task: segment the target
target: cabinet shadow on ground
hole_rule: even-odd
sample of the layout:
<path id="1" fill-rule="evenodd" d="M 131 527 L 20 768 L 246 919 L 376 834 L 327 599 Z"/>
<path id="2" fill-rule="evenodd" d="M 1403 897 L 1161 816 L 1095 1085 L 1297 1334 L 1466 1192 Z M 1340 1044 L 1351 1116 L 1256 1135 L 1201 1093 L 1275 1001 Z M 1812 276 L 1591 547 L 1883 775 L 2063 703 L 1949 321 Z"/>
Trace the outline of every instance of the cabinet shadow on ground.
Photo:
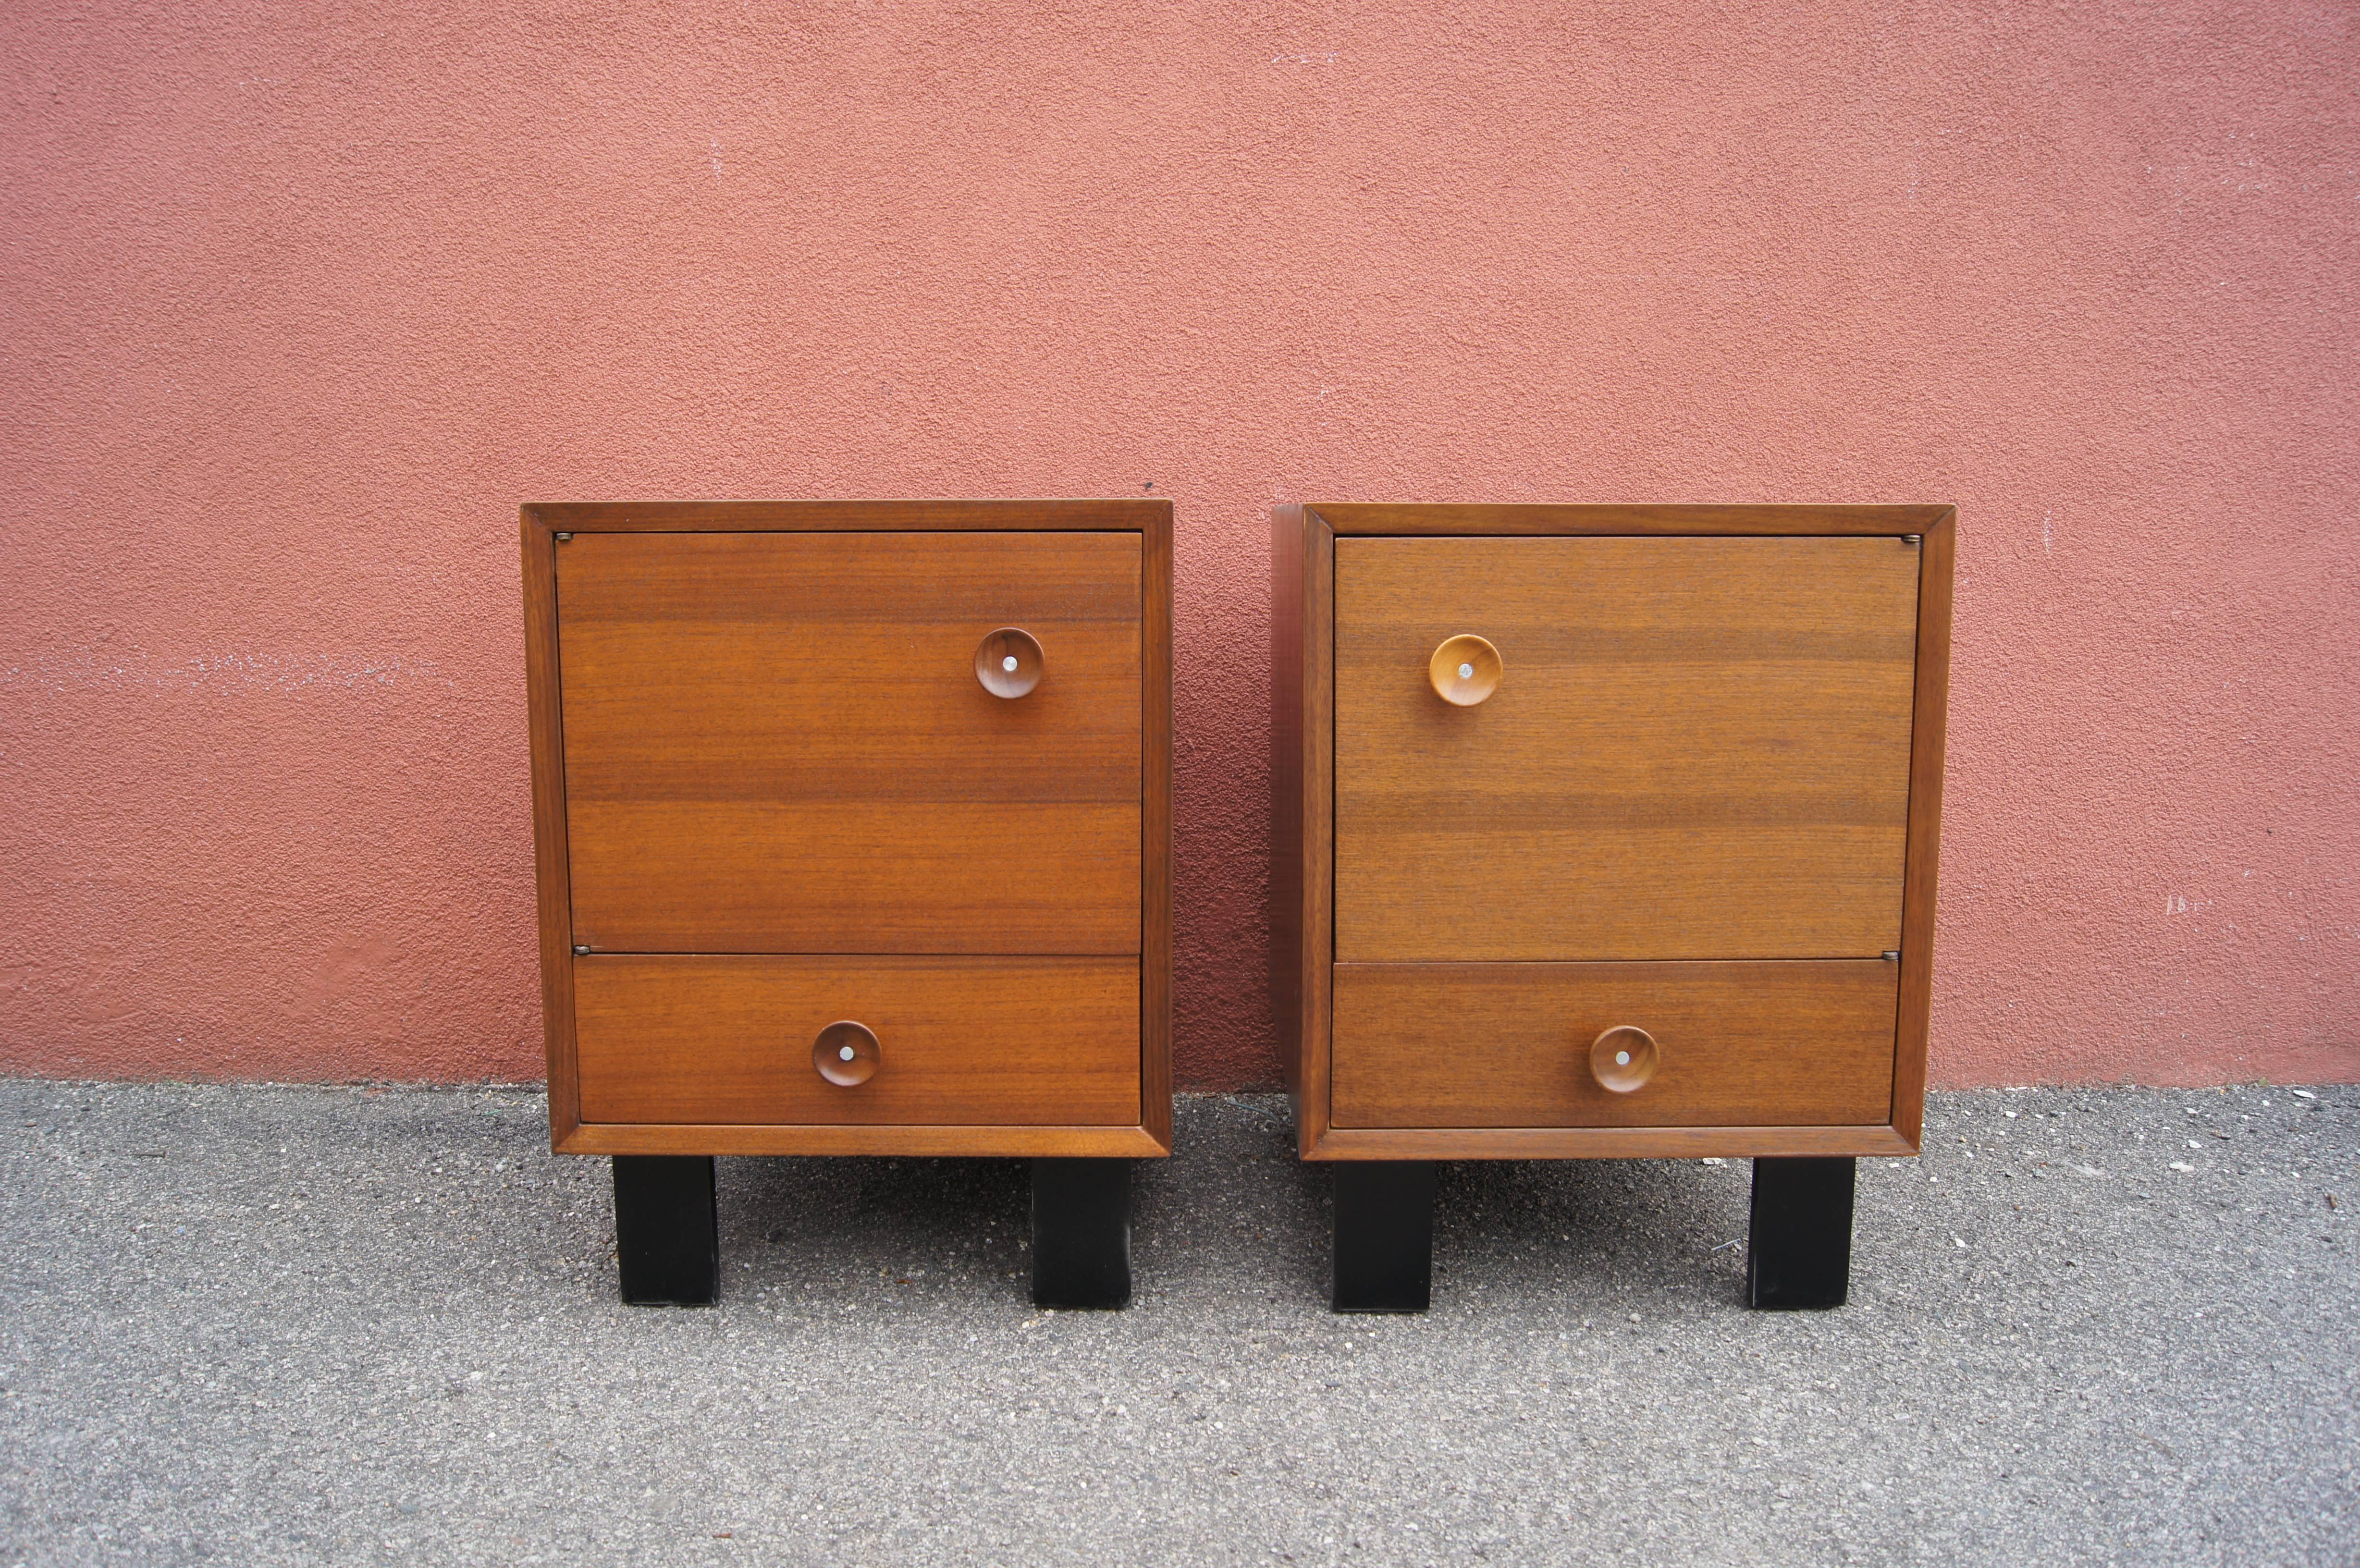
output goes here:
<path id="1" fill-rule="evenodd" d="M 1750 1160 L 1690 1160 L 1452 1161 L 1440 1166 L 1434 1218 L 1436 1311 L 1571 1295 L 1624 1305 L 1677 1301 L 1685 1310 L 1741 1307 Z M 720 1160 L 717 1182 L 725 1302 L 734 1297 L 884 1283 L 920 1297 L 1030 1307 L 1029 1167 L 1020 1160 L 775 1157 Z M 1247 1295 L 1324 1314 L 1328 1294 L 1331 1170 L 1296 1158 L 1287 1102 L 1278 1096 L 1182 1096 L 1175 1108 L 1175 1155 L 1135 1165 L 1132 1204 L 1135 1304 L 1218 1308 Z"/>

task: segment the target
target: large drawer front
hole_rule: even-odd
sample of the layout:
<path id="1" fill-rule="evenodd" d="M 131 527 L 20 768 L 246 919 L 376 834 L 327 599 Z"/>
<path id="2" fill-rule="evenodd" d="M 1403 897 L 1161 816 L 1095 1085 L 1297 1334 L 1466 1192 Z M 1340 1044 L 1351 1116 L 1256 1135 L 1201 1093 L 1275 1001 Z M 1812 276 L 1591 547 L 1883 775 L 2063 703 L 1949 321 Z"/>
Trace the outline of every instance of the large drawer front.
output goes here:
<path id="1" fill-rule="evenodd" d="M 559 661 L 574 941 L 602 951 L 1133 954 L 1141 950 L 1142 748 L 1142 545 L 1131 533 L 581 533 L 557 548 Z M 1038 687 L 1013 700 L 987 691 L 976 673 L 978 644 L 1003 625 L 1031 632 L 1044 655 Z"/>
<path id="2" fill-rule="evenodd" d="M 1345 538 L 1335 544 L 1335 957 L 1349 962 L 1874 957 L 1899 946 L 1914 692 L 1919 548 L 1894 538 Z M 1495 691 L 1477 705 L 1454 706 L 1429 686 L 1428 661 L 1443 641 L 1466 633 L 1494 644 L 1505 670 Z"/>
<path id="3" fill-rule="evenodd" d="M 1423 964 L 1337 964 L 1333 969 L 1332 1124 L 1338 1127 L 1880 1126 L 1891 1118 L 1898 965 L 1878 960 L 1776 962 Z M 1590 1047 L 1605 1030 L 1628 1024 L 1648 1031 L 1660 1053 L 1653 1078 L 1631 1093 L 1611 1093 L 1591 1074 Z"/>
<path id="4" fill-rule="evenodd" d="M 1139 963 L 1133 958 L 850 958 L 596 954 L 574 961 L 576 1041 L 581 1116 L 585 1123 L 782 1125 L 1136 1125 L 1142 1116 Z M 863 1083 L 843 1087 L 821 1076 L 813 1046 L 825 1029 L 847 1018 L 867 1026 L 879 1042 L 875 1073 Z"/>

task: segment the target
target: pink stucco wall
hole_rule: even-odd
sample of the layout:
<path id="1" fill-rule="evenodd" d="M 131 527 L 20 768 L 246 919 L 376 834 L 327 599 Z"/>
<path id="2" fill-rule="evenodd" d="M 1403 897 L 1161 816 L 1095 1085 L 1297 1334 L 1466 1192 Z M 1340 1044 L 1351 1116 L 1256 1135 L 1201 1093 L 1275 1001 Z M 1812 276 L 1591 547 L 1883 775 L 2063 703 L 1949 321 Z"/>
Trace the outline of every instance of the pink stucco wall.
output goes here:
<path id="1" fill-rule="evenodd" d="M 1263 982 L 1267 506 L 1287 499 L 1950 499 L 1963 522 L 1934 1048 L 1937 1083 L 2360 1076 L 2360 14 L 2345 4 L 1909 5 L 1179 4 L 447 6 L 18 0 L 0 11 L 0 1071 L 88 1074 L 525 1079 L 540 1072 L 515 508 L 521 498 L 1159 494 L 1177 503 L 1179 1078 L 1200 1086 L 1275 1079 Z"/>

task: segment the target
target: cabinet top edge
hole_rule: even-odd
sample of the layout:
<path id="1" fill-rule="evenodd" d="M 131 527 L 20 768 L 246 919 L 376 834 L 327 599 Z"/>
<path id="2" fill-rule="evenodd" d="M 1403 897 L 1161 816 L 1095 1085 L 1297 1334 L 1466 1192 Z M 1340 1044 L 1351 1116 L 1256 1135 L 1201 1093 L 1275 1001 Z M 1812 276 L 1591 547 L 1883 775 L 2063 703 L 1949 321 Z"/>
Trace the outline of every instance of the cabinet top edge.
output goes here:
<path id="1" fill-rule="evenodd" d="M 520 504 L 524 521 L 567 531 L 686 531 L 699 529 L 767 531 L 927 531 L 989 530 L 1140 532 L 1169 528 L 1174 504 L 1166 498 L 1066 498 L 628 501 L 530 501 Z"/>
<path id="2" fill-rule="evenodd" d="M 1929 532 L 1955 523 L 1956 507 L 1949 504 L 1866 505 L 1841 504 L 1708 505 L 1307 503 L 1301 506 L 1336 535 L 1629 534 L 1703 535 L 1820 534 L 1867 535 Z"/>

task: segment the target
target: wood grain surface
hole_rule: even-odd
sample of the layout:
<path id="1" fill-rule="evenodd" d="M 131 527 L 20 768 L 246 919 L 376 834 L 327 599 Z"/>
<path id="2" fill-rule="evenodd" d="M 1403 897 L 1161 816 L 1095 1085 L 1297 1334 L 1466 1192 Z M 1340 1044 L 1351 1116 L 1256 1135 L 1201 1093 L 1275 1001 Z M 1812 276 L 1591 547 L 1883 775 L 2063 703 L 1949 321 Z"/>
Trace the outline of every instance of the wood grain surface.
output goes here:
<path id="1" fill-rule="evenodd" d="M 1303 1152 L 1328 1121 L 1328 990 L 1333 956 L 1331 914 L 1333 831 L 1332 603 L 1334 537 L 1315 512 L 1289 505 L 1273 511 L 1272 987 L 1279 1047 Z"/>
<path id="2" fill-rule="evenodd" d="M 1955 509 L 1948 508 L 1925 531 L 1921 551 L 1907 873 L 1904 894 L 1898 1040 L 1892 1123 L 1915 1150 L 1921 1135 L 1929 1026 L 1945 756 L 1956 534 Z"/>
<path id="3" fill-rule="evenodd" d="M 1779 1156 L 1909 1156 L 1918 1150 L 1890 1126 L 1880 1124 L 1795 1127 L 1327 1128 L 1312 1141 L 1304 1157 L 1316 1160 L 1392 1160 L 1688 1159 Z"/>
<path id="4" fill-rule="evenodd" d="M 1172 503 L 1159 499 L 1140 508 L 1142 584 L 1142 786 L 1138 856 L 1142 871 L 1138 910 L 1141 999 L 1141 1127 L 1157 1146 L 1152 1153 L 1168 1153 L 1171 1146 L 1174 925 L 1173 859 L 1174 680 L 1174 533 Z"/>
<path id="5" fill-rule="evenodd" d="M 1306 964 L 1302 947 L 1306 880 L 1303 865 L 1306 810 L 1303 719 L 1304 623 L 1302 615 L 1304 507 L 1283 505 L 1273 509 L 1271 559 L 1272 724 L 1270 733 L 1271 865 L 1268 887 L 1269 978 L 1275 1035 L 1285 1084 L 1291 1095 L 1299 1095 L 1303 1074 L 1302 976 Z"/>
<path id="6" fill-rule="evenodd" d="M 535 845 L 537 930 L 552 1141 L 560 1146 L 579 1126 L 574 1048 L 570 856 L 566 833 L 558 652 L 554 541 L 551 531 L 528 506 L 519 515 L 530 751 Z"/>
<path id="7" fill-rule="evenodd" d="M 1347 962 L 1872 956 L 1899 946 L 1918 615 L 1918 547 L 1892 537 L 1828 538 L 1340 538 L 1334 542 L 1335 957 Z M 1442 639 L 1463 632 L 1497 645 L 1507 672 L 1496 693 L 1476 708 L 1444 703 L 1427 685 L 1427 659 Z"/>
<path id="8" fill-rule="evenodd" d="M 1927 531 L 1953 508 L 1939 505 L 1692 505 L 1317 503 L 1311 510 L 1337 536 L 1480 535 L 1873 535 L 1896 536 Z"/>
<path id="9" fill-rule="evenodd" d="M 1142 855 L 1142 550 L 1136 533 L 579 533 L 555 549 L 574 942 L 602 951 L 1139 953 Z M 1038 690 L 1011 702 L 984 691 L 972 672 L 976 645 L 1000 625 L 1022 625 L 1042 642 L 1046 670 Z"/>
<path id="10" fill-rule="evenodd" d="M 1336 1127 L 1631 1127 L 1866 1124 L 1885 1121 L 1892 1095 L 1897 965 L 1882 960 L 1771 962 L 1462 964 L 1338 964 L 1334 977 L 1333 1121 Z M 1619 1025 L 1644 1029 L 1656 1042 L 1658 1063 L 1646 1083 L 1631 1093 L 1614 1094 L 1599 1084 L 1589 1065 L 1592 1041 Z"/>
<path id="11" fill-rule="evenodd" d="M 544 502 L 525 504 L 525 516 L 549 529 L 582 532 L 773 531 L 1151 530 L 1160 516 L 1168 528 L 1172 505 L 1168 500 L 1119 498 L 922 500 L 899 499 L 690 500 Z"/>
<path id="12" fill-rule="evenodd" d="M 969 1158 L 1160 1158 L 1171 1154 L 1170 1138 L 1136 1125 L 772 1125 L 729 1123 L 608 1124 L 578 1125 L 556 1149 L 559 1153 L 584 1155 L 652 1154 L 948 1157 Z"/>
<path id="13" fill-rule="evenodd" d="M 826 957 L 592 954 L 575 961 L 577 1051 L 583 1122 L 827 1125 L 1138 1125 L 1141 1107 L 1140 968 L 1134 959 Z M 827 1083 L 813 1066 L 813 1042 L 828 1025 L 845 1018 L 865 1024 L 880 1040 L 880 1067 L 867 1082 L 849 1089 Z"/>

